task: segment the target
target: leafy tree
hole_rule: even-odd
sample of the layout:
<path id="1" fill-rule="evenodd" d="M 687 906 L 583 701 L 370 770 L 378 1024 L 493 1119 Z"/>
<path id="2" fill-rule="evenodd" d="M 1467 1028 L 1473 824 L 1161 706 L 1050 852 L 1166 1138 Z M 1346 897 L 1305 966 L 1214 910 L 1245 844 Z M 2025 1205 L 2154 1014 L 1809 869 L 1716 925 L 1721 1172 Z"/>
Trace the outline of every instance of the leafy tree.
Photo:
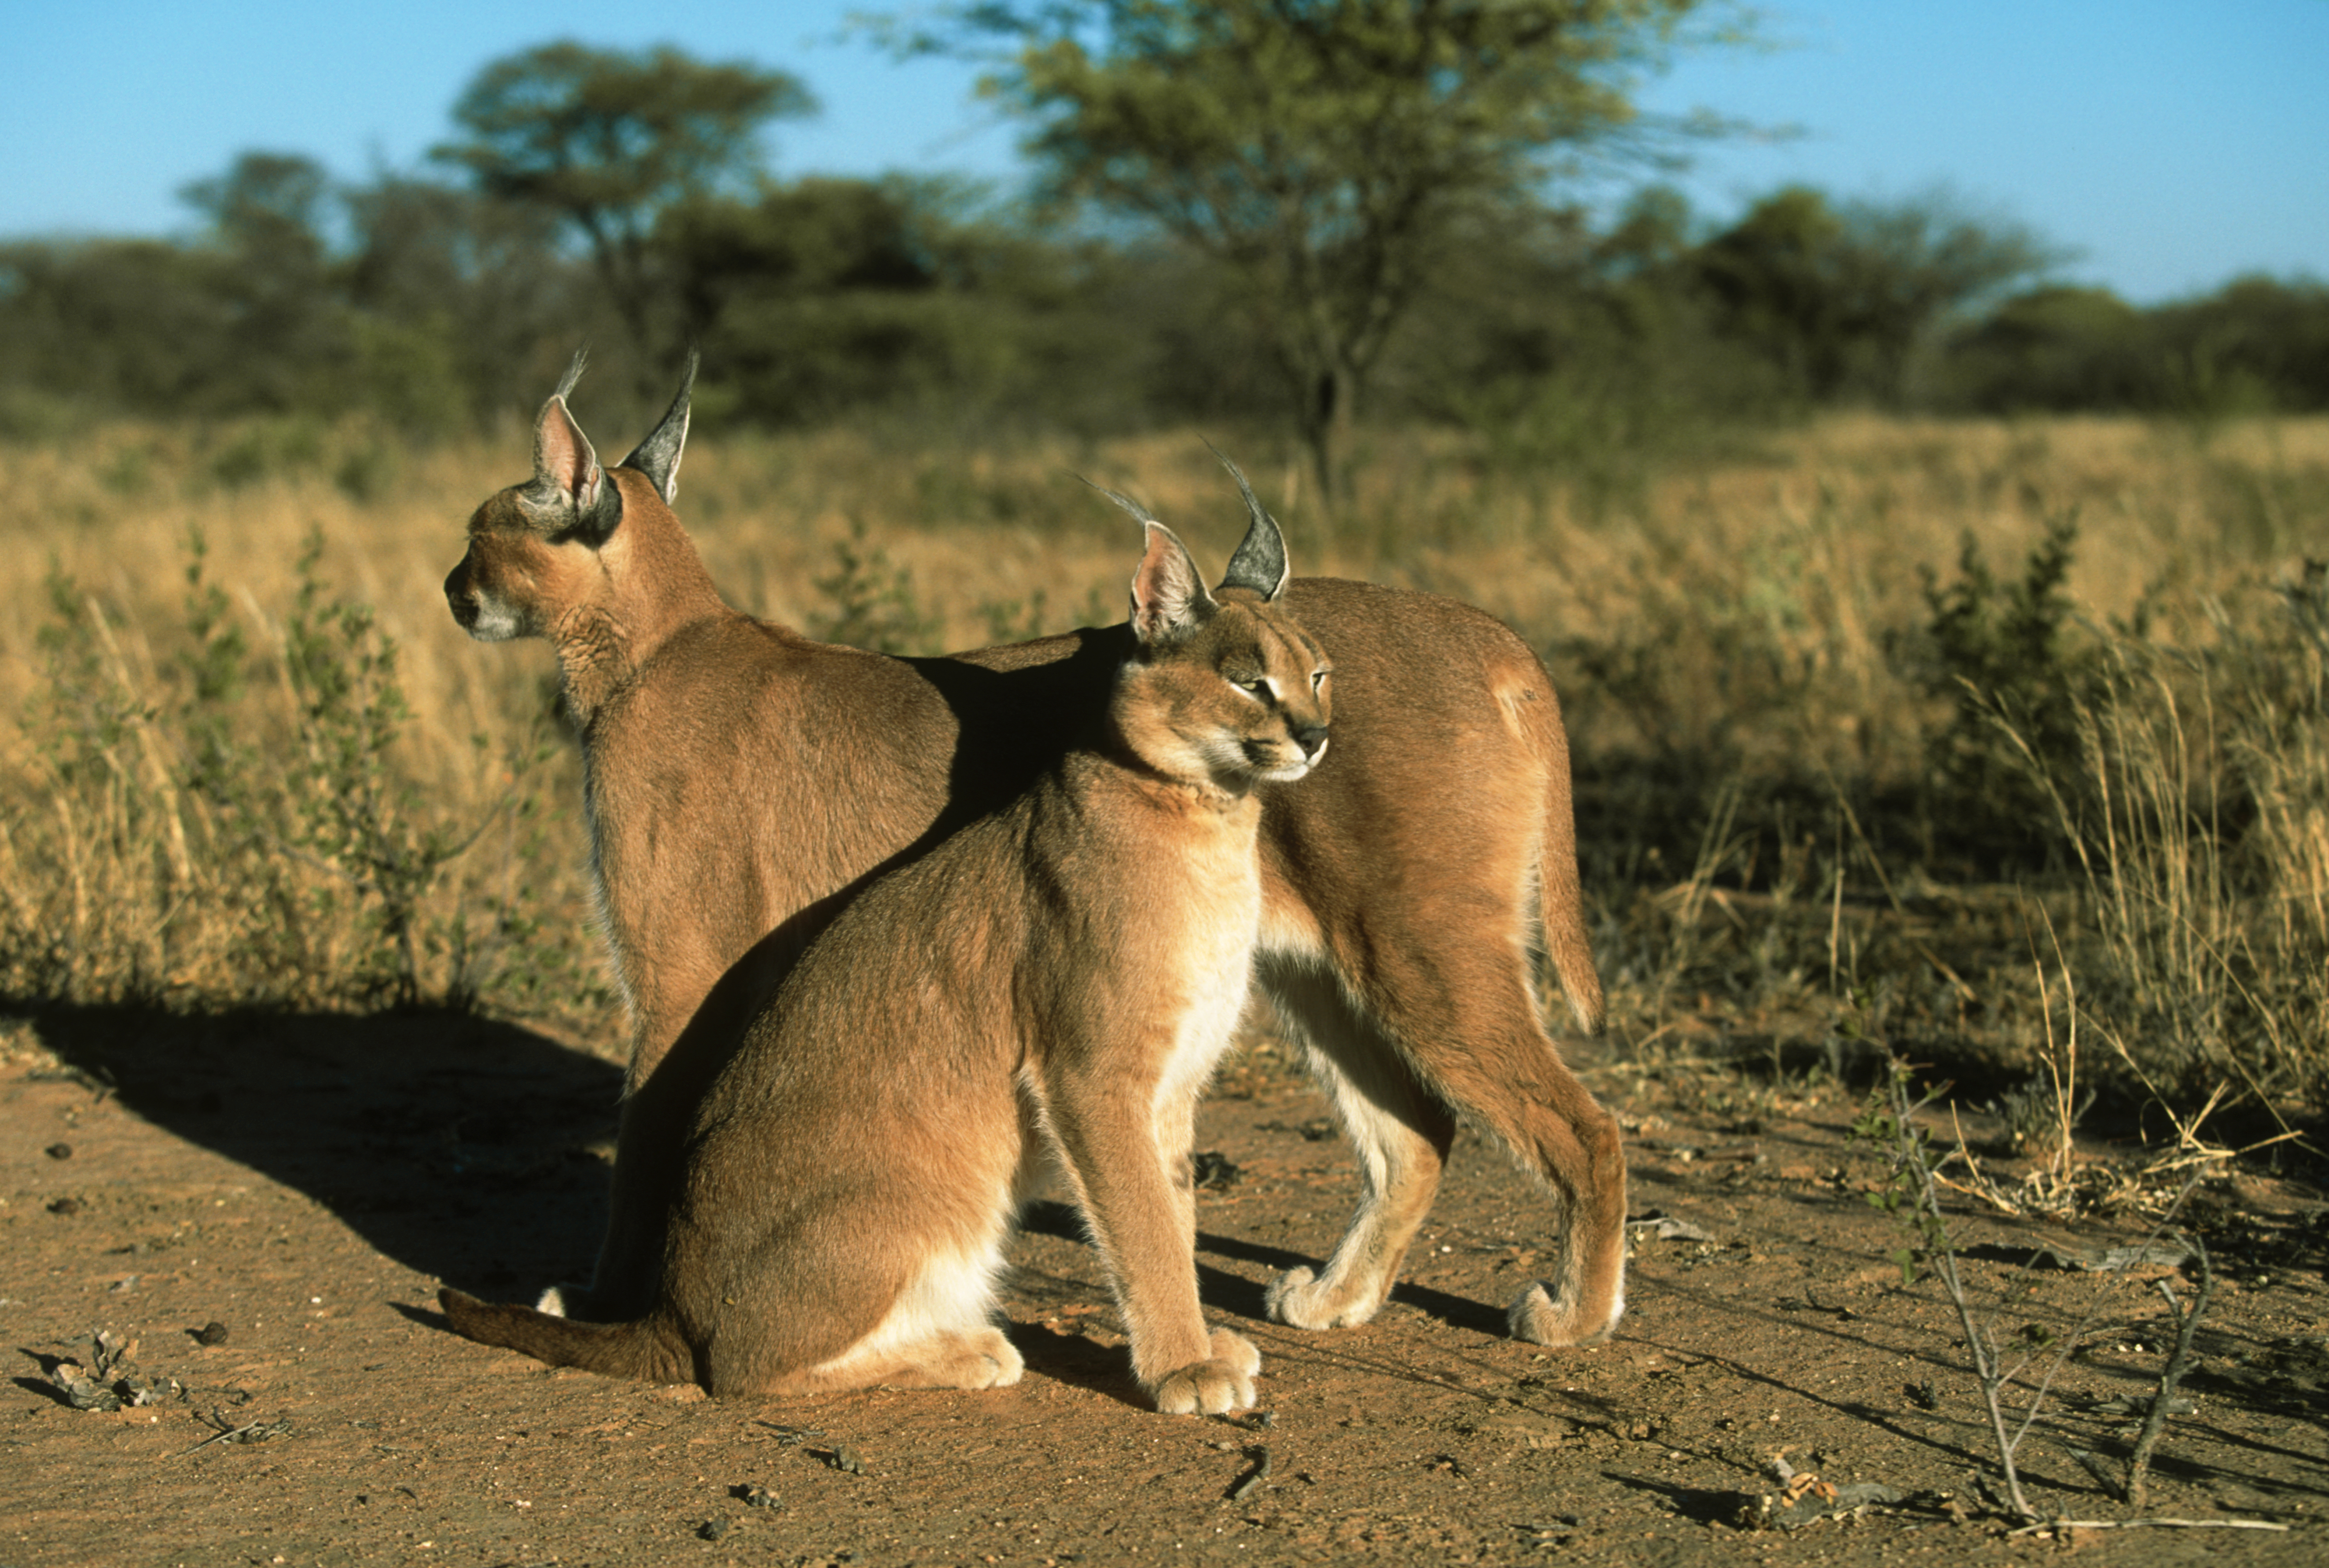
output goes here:
<path id="1" fill-rule="evenodd" d="M 702 335 L 738 297 L 769 294 L 795 295 L 861 288 L 920 292 L 938 284 L 933 256 L 903 191 L 879 184 L 846 179 L 812 179 L 763 191 L 756 203 L 702 198 L 673 207 L 657 231 L 657 243 L 669 259 L 691 335 Z"/>
<path id="2" fill-rule="evenodd" d="M 144 240 L 28 241 L 0 247 L 0 381 L 91 400 L 98 404 L 161 413 L 284 412 L 341 406 L 349 342 L 345 314 L 335 298 L 323 226 L 332 193 L 322 167 L 297 155 L 247 151 L 218 176 L 188 184 L 181 196 L 207 221 L 200 238 L 186 243 Z"/>
<path id="3" fill-rule="evenodd" d="M 1687 196 L 1671 185 L 1653 184 L 1636 190 L 1619 212 L 1615 225 L 1594 244 L 1594 259 L 1603 272 L 1619 279 L 1648 277 L 1671 269 L 1689 248 L 1693 219 Z"/>
<path id="4" fill-rule="evenodd" d="M 1945 371 L 1957 400 L 1981 409 L 2144 409 L 2205 418 L 2273 409 L 2315 410 L 2329 406 L 2329 288 L 2314 281 L 2249 275 L 2235 279 L 2211 294 L 2143 310 L 2101 288 L 2043 287 L 2012 297 L 1952 342 Z"/>
<path id="5" fill-rule="evenodd" d="M 223 175 L 191 183 L 181 189 L 180 198 L 207 219 L 215 241 L 272 269 L 313 272 L 322 265 L 326 250 L 321 231 L 323 209 L 331 191 L 327 174 L 316 161 L 303 155 L 253 150 L 240 154 Z"/>
<path id="6" fill-rule="evenodd" d="M 1144 272 L 1131 303 L 1120 297 L 1127 274 L 1142 271 L 1112 248 L 1035 233 L 988 207 L 975 186 L 891 177 L 878 181 L 820 178 L 765 186 L 751 203 L 712 196 L 669 209 L 655 237 L 690 335 L 705 345 L 704 376 L 739 413 L 779 424 L 825 420 L 882 409 L 938 414 L 955 427 L 1063 423 L 1072 429 L 1121 428 L 1137 417 L 1157 303 L 1173 293 Z"/>
<path id="7" fill-rule="evenodd" d="M 452 111 L 467 137 L 433 148 L 432 156 L 467 169 L 482 192 L 553 211 L 583 238 L 604 286 L 644 358 L 658 347 L 653 328 L 657 289 L 651 239 L 658 216 L 679 201 L 746 183 L 760 163 L 759 133 L 772 118 L 813 113 L 815 101 L 797 78 L 742 62 L 707 63 L 667 45 L 646 52 L 604 51 L 559 41 L 491 62 L 471 81 Z"/>
<path id="8" fill-rule="evenodd" d="M 1537 492 L 1557 484 L 1589 513 L 1638 498 L 1650 475 L 1664 463 L 1730 442 L 1740 426 L 1786 411 L 1789 402 L 1777 373 L 1749 348 L 1716 332 L 1709 302 L 1690 277 L 1692 213 L 1677 192 L 1655 186 L 1632 199 L 1608 229 L 1597 231 L 1580 212 L 1543 211 L 1532 224 L 1504 218 L 1476 226 L 1441 269 L 1377 377 L 1377 396 L 1462 424 L 1485 438 L 1495 474 Z"/>
<path id="9" fill-rule="evenodd" d="M 235 401 L 281 411 L 301 411 L 335 399 L 329 388 L 350 354 L 347 314 L 334 294 L 323 224 L 333 194 L 329 176 L 319 164 L 303 155 L 250 150 L 239 155 L 222 175 L 184 185 L 179 197 L 209 221 L 203 248 L 224 263 L 211 273 L 230 323 L 234 353 L 227 380 L 240 383 Z"/>
<path id="10" fill-rule="evenodd" d="M 1693 262 L 1701 285 L 1715 298 L 1726 329 L 1759 345 L 1816 401 L 1856 394 L 1892 402 L 1904 390 L 1910 357 L 1947 320 L 2053 263 L 2056 254 L 2026 229 L 1970 217 L 1940 194 L 1902 202 L 1833 204 L 1818 191 L 1792 185 L 1758 202 L 1739 223 L 1700 247 Z"/>
<path id="11" fill-rule="evenodd" d="M 925 380 L 945 352 L 929 299 L 939 281 L 923 227 L 902 190 L 861 180 L 815 179 L 762 190 L 753 202 L 704 196 L 676 205 L 665 213 L 655 235 L 687 336 L 708 346 L 707 378 L 736 398 L 741 411 L 773 422 L 794 423 L 834 417 Z"/>
<path id="12" fill-rule="evenodd" d="M 1610 149 L 1641 130 L 1628 95 L 1633 71 L 1664 59 L 1700 0 L 1229 0 L 1200 6 L 1166 0 L 1052 0 L 946 6 L 930 27 L 888 24 L 895 47 L 991 58 L 981 89 L 1033 126 L 1028 146 L 1043 167 L 1051 198 L 1151 223 L 1235 268 L 1245 279 L 1249 316 L 1291 386 L 1296 420 L 1330 496 L 1335 483 L 1333 452 L 1397 323 L 1469 220 L 1530 199 L 1560 167 L 1555 156 L 1590 146 Z"/>
<path id="13" fill-rule="evenodd" d="M 0 384 L 90 400 L 100 405 L 162 414 L 231 409 L 239 401 L 219 384 L 240 362 L 218 258 L 155 240 L 24 241 L 0 247 Z"/>
<path id="14" fill-rule="evenodd" d="M 529 408 L 555 379 L 575 340 L 608 308 L 590 269 L 561 252 L 558 218 L 544 209 L 429 180 L 389 175 L 344 194 L 353 245 L 340 270 L 341 284 L 360 318 L 358 344 L 366 395 L 379 411 L 416 435 L 450 428 L 469 416 Z"/>
<path id="15" fill-rule="evenodd" d="M 2160 307 L 2152 314 L 2164 385 L 2162 401 L 2172 407 L 2214 403 L 2226 411 L 2249 411 L 2267 407 L 2317 410 L 2329 406 L 2329 285 L 2304 278 L 2283 281 L 2254 273 L 2235 279 L 2209 296 Z"/>
<path id="16" fill-rule="evenodd" d="M 2002 302 L 1985 320 L 1960 335 L 1950 346 L 1947 376 L 1956 399 L 1986 411 L 2141 407 L 2151 400 L 2153 376 L 2144 314 L 2106 288 L 2056 285 L 2028 290 Z"/>

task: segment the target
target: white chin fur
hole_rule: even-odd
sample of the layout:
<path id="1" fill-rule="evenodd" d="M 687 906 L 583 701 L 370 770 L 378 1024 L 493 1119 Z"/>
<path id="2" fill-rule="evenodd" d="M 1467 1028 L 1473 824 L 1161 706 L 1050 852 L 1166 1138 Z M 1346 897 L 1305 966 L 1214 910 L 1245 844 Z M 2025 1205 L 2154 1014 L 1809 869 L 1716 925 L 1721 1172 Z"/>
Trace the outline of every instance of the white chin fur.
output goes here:
<path id="1" fill-rule="evenodd" d="M 491 600 L 480 599 L 476 619 L 466 628 L 471 638 L 483 642 L 496 642 L 512 639 L 518 636 L 520 628 L 517 619 L 508 609 Z"/>
<path id="2" fill-rule="evenodd" d="M 1292 760 L 1262 767 L 1240 742 L 1224 741 L 1196 754 L 1204 773 L 1224 788 L 1234 789 L 1248 788 L 1254 782 L 1285 783 L 1303 779 L 1315 765 L 1317 757 L 1304 759 L 1297 748 L 1287 747 Z M 1325 754 L 1323 745 L 1318 756 Z"/>

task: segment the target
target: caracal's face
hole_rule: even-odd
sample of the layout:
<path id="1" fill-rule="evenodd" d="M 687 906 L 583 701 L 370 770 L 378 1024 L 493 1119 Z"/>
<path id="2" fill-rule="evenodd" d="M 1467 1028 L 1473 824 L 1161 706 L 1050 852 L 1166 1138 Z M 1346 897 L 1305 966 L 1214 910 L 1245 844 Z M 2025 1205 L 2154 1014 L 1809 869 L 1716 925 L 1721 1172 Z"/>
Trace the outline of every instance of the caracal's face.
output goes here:
<path id="1" fill-rule="evenodd" d="M 578 541 L 547 537 L 528 516 L 520 500 L 520 486 L 491 496 L 469 519 L 467 552 L 446 579 L 445 591 L 453 618 L 472 637 L 486 643 L 548 634 L 561 614 L 590 594 L 597 573 L 591 569 L 598 553 Z"/>
<path id="2" fill-rule="evenodd" d="M 1302 779 L 1325 754 L 1331 710 L 1331 665 L 1315 643 L 1285 619 L 1231 606 L 1224 606 L 1223 619 L 1236 617 L 1246 624 L 1233 627 L 1216 666 L 1222 680 L 1245 703 L 1239 720 L 1215 743 L 1213 757 L 1217 768 L 1243 767 L 1259 781 L 1286 782 Z"/>
<path id="3" fill-rule="evenodd" d="M 1169 775 L 1242 793 L 1263 782 L 1287 782 L 1304 778 L 1325 755 L 1331 711 L 1331 664 L 1316 643 L 1292 620 L 1259 604 L 1259 596 L 1231 592 L 1187 646 L 1162 651 L 1132 669 L 1143 700 L 1134 710 L 1127 735 L 1143 759 Z"/>

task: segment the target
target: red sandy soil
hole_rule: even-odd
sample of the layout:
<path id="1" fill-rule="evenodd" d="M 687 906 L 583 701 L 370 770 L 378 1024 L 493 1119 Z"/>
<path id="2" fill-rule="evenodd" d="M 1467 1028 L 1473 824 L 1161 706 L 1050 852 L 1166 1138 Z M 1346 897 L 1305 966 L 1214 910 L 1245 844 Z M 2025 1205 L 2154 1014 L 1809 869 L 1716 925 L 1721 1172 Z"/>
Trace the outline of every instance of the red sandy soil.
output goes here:
<path id="1" fill-rule="evenodd" d="M 1260 1346 L 1266 1420 L 1165 1418 L 1140 1407 L 1096 1259 L 1061 1211 L 1040 1209 L 1015 1247 L 1005 1303 L 1028 1372 L 1017 1387 L 978 1393 L 876 1391 L 810 1402 L 728 1402 L 544 1367 L 450 1336 L 432 1305 L 440 1282 L 512 1299 L 583 1270 L 596 1242 L 618 1072 L 603 1061 L 506 1025 L 442 1017 L 193 1019 L 91 1008 L 0 1025 L 0 1317 L 18 1361 L 0 1416 L 0 1564 L 1221 1563 L 1354 1559 L 1462 1563 L 2022 1560 L 2078 1548 L 2092 1560 L 2328 1562 L 2329 1225 L 2317 1191 L 2260 1173 L 2212 1183 L 2189 1213 L 2214 1255 L 2219 1290 L 2154 1469 L 2150 1514 L 2211 1524 L 2257 1519 L 2290 1529 L 2010 1530 L 1994 1503 L 1998 1467 L 1956 1318 L 1928 1272 L 1903 1289 L 1896 1223 L 1864 1201 L 1886 1167 L 1845 1136 L 1858 1097 L 1606 1065 L 1588 1076 L 1628 1126 L 1636 1236 L 1628 1317 L 1610 1345 L 1552 1352 L 1504 1337 L 1502 1312 L 1548 1249 L 1547 1205 L 1495 1150 L 1467 1138 L 1392 1302 L 1366 1327 L 1311 1335 L 1263 1319 L 1264 1281 L 1332 1245 L 1355 1192 L 1354 1166 L 1306 1086 L 1249 1068 L 1204 1107 L 1198 1140 L 1237 1171 L 1200 1200 L 1199 1267 L 1208 1309 Z M 2193 1269 L 2104 1273 L 2020 1266 L 2039 1243 L 2070 1253 L 2141 1236 L 2140 1215 L 2040 1223 L 1968 1209 L 1954 1223 L 1978 1308 L 2009 1342 L 2080 1332 L 2020 1457 L 2033 1505 L 2050 1517 L 2128 1516 L 2071 1450 L 2117 1475 L 2136 1422 L 2122 1401 L 2148 1395 L 2173 1334 L 2161 1280 L 2190 1299 Z M 160 1393 L 159 1403 L 109 1412 L 73 1409 L 50 1369 L 95 1362 L 99 1330 Z M 1788 1500 L 1774 1461 L 1791 1468 L 1798 1494 L 1881 1482 L 1900 1498 L 1790 1529 L 1749 1526 Z M 2129 1167 L 2141 1150 L 2082 1148 L 2095 1169 Z M 1660 1240 L 1654 1214 L 1704 1233 Z"/>

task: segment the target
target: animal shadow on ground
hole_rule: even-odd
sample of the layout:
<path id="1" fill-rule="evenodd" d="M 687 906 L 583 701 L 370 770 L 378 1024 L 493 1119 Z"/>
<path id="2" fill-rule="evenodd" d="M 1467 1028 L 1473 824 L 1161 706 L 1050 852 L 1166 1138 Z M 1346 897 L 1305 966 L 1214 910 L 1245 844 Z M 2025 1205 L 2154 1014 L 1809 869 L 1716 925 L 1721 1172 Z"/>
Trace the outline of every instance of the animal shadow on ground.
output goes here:
<path id="1" fill-rule="evenodd" d="M 529 1299 L 543 1286 L 586 1276 L 606 1222 L 608 1178 L 623 1074 L 618 1066 L 513 1025 L 440 1010 L 354 1015 L 259 1010 L 187 1014 L 150 1007 L 0 999 L 0 1018 L 25 1019 L 80 1082 L 152 1124 L 315 1200 L 379 1252 L 420 1274 L 495 1299 Z M 1267 1318 L 1261 1281 L 1204 1263 L 1206 1255 L 1276 1272 L 1318 1259 L 1209 1232 L 1198 1237 L 1200 1289 L 1208 1311 L 1258 1322 Z M 1012 1331 L 1031 1365 L 1049 1375 L 1139 1404 L 1122 1351 L 1023 1322 Z M 1392 1298 L 1454 1327 L 1501 1335 L 1502 1313 L 1485 1304 L 1403 1283 Z M 1035 1203 L 1022 1219 L 1026 1233 L 1088 1248 L 1082 1218 L 1067 1204 Z M 407 1316 L 442 1327 L 436 1312 L 417 1308 Z"/>
<path id="2" fill-rule="evenodd" d="M 608 1171 L 622 1076 L 618 1067 L 514 1025 L 440 1011 L 358 1015 L 281 1012 L 177 1014 L 148 1007 L 42 1004 L 0 1005 L 0 1015 L 31 1020 L 43 1042 L 90 1087 L 148 1121 L 314 1198 L 383 1254 L 424 1274 L 494 1296 L 538 1288 L 587 1268 L 605 1222 Z"/>
<path id="3" fill-rule="evenodd" d="M 1495 1306 L 1403 1280 L 1392 1287 L 1391 1302 L 1408 1306 L 1446 1325 L 1501 1338 L 1508 1335 L 1505 1313 Z M 1324 1260 L 1310 1255 L 1212 1233 L 1199 1234 L 1198 1252 L 1264 1266 L 1273 1274 L 1298 1266 L 1324 1268 Z M 1263 1286 L 1201 1267 L 1206 1301 L 1259 1319 L 1267 1316 Z"/>

